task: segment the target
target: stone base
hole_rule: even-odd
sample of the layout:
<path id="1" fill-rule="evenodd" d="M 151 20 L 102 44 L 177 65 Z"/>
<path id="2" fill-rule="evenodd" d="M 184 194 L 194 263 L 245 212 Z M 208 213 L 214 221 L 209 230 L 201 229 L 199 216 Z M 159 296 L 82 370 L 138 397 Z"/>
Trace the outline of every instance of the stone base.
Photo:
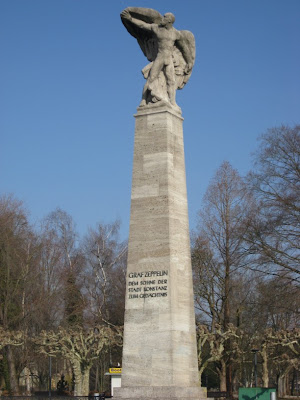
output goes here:
<path id="1" fill-rule="evenodd" d="M 114 389 L 114 400 L 144 400 L 148 399 L 155 400 L 196 400 L 203 400 L 207 399 L 207 395 L 206 391 L 201 387 L 195 387 L 157 386 L 147 387 L 139 386 L 134 387 L 122 387 Z"/>

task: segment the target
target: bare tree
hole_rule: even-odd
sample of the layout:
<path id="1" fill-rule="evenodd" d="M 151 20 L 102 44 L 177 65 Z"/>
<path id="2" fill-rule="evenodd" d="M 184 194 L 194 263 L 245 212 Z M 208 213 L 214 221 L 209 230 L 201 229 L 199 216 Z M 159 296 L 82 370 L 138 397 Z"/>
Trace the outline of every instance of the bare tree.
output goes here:
<path id="1" fill-rule="evenodd" d="M 263 371 L 262 378 L 264 387 L 268 387 L 271 371 L 275 372 L 277 376 L 278 392 L 280 397 L 286 396 L 287 382 L 289 374 L 293 368 L 299 369 L 300 365 L 300 329 L 296 328 L 291 330 L 285 329 L 276 330 L 268 328 L 260 335 L 261 341 L 260 348 L 260 352 L 263 362 Z"/>
<path id="2" fill-rule="evenodd" d="M 75 330 L 60 328 L 56 331 L 42 331 L 39 337 L 35 338 L 35 342 L 38 346 L 40 352 L 52 356 L 61 355 L 71 363 L 75 378 L 75 385 L 74 396 L 87 396 L 89 392 L 89 378 L 90 370 L 93 364 L 99 357 L 101 353 L 108 351 L 109 347 L 113 345 L 120 345 L 122 336 L 121 330 L 117 328 L 112 329 L 109 327 L 99 325 L 87 331 L 79 327 Z"/>
<path id="3" fill-rule="evenodd" d="M 24 346 L 24 332 L 6 330 L 0 327 L 0 352 L 5 349 L 10 348 L 10 352 L 6 353 L 7 359 L 9 363 L 10 373 L 10 381 L 8 385 L 7 384 L 7 389 L 12 389 L 11 391 L 14 393 L 18 393 L 18 385 L 17 378 L 15 372 L 15 364 L 14 355 L 11 349 L 12 346 Z M 0 355 L 0 360 L 2 360 L 2 355 Z M 12 387 L 11 382 L 14 386 Z"/>
<path id="4" fill-rule="evenodd" d="M 211 364 L 214 364 L 219 377 L 221 391 L 226 391 L 226 361 L 228 357 L 226 353 L 226 343 L 230 340 L 232 345 L 230 351 L 232 357 L 238 361 L 241 351 L 242 351 L 239 344 L 240 340 L 243 335 L 243 332 L 238 330 L 234 325 L 230 324 L 228 325 L 228 329 L 224 331 L 223 327 L 217 324 L 215 326 L 214 331 L 210 331 L 205 325 L 198 324 L 197 327 L 198 360 L 200 380 L 204 370 Z"/>
<path id="5" fill-rule="evenodd" d="M 215 256 L 209 244 L 208 238 L 202 233 L 192 239 L 192 254 L 193 276 L 195 301 L 195 305 L 197 313 L 197 319 L 201 321 L 204 325 L 209 325 L 212 332 L 215 330 L 215 326 L 222 323 L 223 317 L 223 301 L 224 277 L 218 261 Z"/>
<path id="6" fill-rule="evenodd" d="M 92 318 L 98 322 L 103 321 L 118 325 L 123 324 L 125 291 L 126 266 L 127 250 L 127 243 L 121 243 L 118 236 L 119 232 L 120 222 L 117 221 L 112 224 L 104 224 L 98 223 L 95 229 L 90 228 L 82 243 L 82 248 L 86 261 L 86 293 L 90 303 L 90 311 L 93 316 Z"/>
<path id="7" fill-rule="evenodd" d="M 60 279 L 62 288 L 61 295 L 61 302 L 63 303 L 64 323 L 68 325 L 82 325 L 85 306 L 81 290 L 82 284 L 82 272 L 84 268 L 83 259 L 78 248 L 78 238 L 72 217 L 64 211 L 58 208 L 47 216 L 44 222 L 44 230 L 45 234 L 51 241 L 50 243 L 51 247 L 47 254 L 48 256 L 52 256 L 58 265 L 56 269 L 60 269 Z M 53 271 L 53 266 L 45 265 L 49 274 Z"/>
<path id="8" fill-rule="evenodd" d="M 39 324 L 37 331 L 38 332 L 43 329 L 53 329 L 63 321 L 64 313 L 64 288 L 65 278 L 64 280 L 65 267 L 63 261 L 62 248 L 58 244 L 57 232 L 49 227 L 49 225 L 43 221 L 39 234 L 40 248 L 41 249 L 39 266 L 40 286 L 40 293 L 39 304 L 40 302 L 42 312 L 37 315 Z"/>
<path id="9" fill-rule="evenodd" d="M 282 126 L 268 130 L 260 139 L 260 146 L 255 155 L 255 170 L 249 174 L 248 180 L 250 189 L 255 195 L 258 203 L 256 211 L 253 215 L 251 228 L 248 232 L 247 239 L 251 246 L 253 254 L 257 256 L 257 269 L 265 273 L 285 277 L 300 282 L 300 199 L 300 124 L 293 127 Z"/>
<path id="10" fill-rule="evenodd" d="M 217 322 L 222 325 L 225 333 L 232 322 L 233 314 L 231 307 L 233 303 L 233 284 L 237 275 L 243 268 L 243 275 L 247 276 L 244 270 L 249 262 L 247 249 L 245 245 L 244 236 L 248 229 L 248 215 L 252 209 L 252 198 L 247 192 L 243 181 L 236 170 L 232 168 L 228 162 L 224 162 L 217 171 L 206 192 L 204 199 L 204 205 L 199 214 L 199 223 L 198 238 L 194 241 L 196 245 L 193 250 L 193 267 L 200 278 L 198 282 L 199 288 L 195 287 L 195 291 L 199 296 L 198 304 L 204 301 L 208 307 L 202 305 L 202 311 L 209 310 L 212 318 L 212 326 Z M 228 392 L 232 395 L 232 378 L 231 341 L 229 337 L 225 344 L 226 363 L 227 371 L 226 375 Z M 244 298 L 240 300 L 244 302 L 248 292 L 244 293 Z"/>
<path id="11" fill-rule="evenodd" d="M 270 279 L 261 280 L 257 285 L 256 310 L 256 315 L 253 315 L 253 322 L 256 321 L 256 331 L 268 328 L 279 330 L 284 329 L 291 330 L 300 326 L 300 287 L 292 281 L 286 277 L 277 276 Z"/>
<path id="12" fill-rule="evenodd" d="M 0 328 L 0 352 L 5 346 L 9 345 L 14 346 L 19 346 L 23 345 L 23 332 L 17 331 L 10 331 L 6 330 L 1 327 Z"/>
<path id="13" fill-rule="evenodd" d="M 39 256 L 39 248 L 36 237 L 28 222 L 27 214 L 21 202 L 17 200 L 12 196 L 3 196 L 0 200 L 0 325 L 5 331 L 18 330 L 22 331 L 24 336 L 23 341 L 23 351 L 19 353 L 20 357 L 18 361 L 21 368 L 26 362 L 26 337 L 31 326 L 31 322 L 38 306 L 36 302 L 38 287 L 31 285 L 37 275 L 37 268 Z M 6 357 L 9 368 L 10 386 L 11 390 L 14 394 L 18 394 L 19 390 L 16 367 L 16 359 L 17 353 L 10 343 L 5 348 Z"/>

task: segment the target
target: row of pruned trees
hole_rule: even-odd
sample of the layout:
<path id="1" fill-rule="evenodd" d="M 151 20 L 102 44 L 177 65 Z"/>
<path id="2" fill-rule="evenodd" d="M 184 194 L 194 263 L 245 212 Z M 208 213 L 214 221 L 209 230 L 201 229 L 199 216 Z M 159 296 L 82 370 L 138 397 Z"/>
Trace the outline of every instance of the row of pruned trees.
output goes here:
<path id="1" fill-rule="evenodd" d="M 22 203 L 11 196 L 2 196 L 0 200 L 0 387 L 14 394 L 20 394 L 19 378 L 22 371 L 27 370 L 27 392 L 30 387 L 30 376 L 39 380 L 41 387 L 47 388 L 48 380 L 48 359 L 41 356 L 41 352 L 50 356 L 55 355 L 58 362 L 57 372 L 66 374 L 75 381 L 75 394 L 88 394 L 87 373 L 94 365 L 94 388 L 100 390 L 101 378 L 109 367 L 109 362 L 120 362 L 120 327 L 123 323 L 127 244 L 118 240 L 119 222 L 111 224 L 98 224 L 79 240 L 72 218 L 65 211 L 58 209 L 51 213 L 36 228 L 30 225 L 27 213 Z M 72 354 L 72 349 L 77 351 L 78 360 Z"/>
<path id="2" fill-rule="evenodd" d="M 197 329 L 198 357 L 200 377 L 203 381 L 203 375 L 213 371 L 218 375 L 218 379 L 221 391 L 226 391 L 226 364 L 230 359 L 234 391 L 237 391 L 239 387 L 247 387 L 251 385 L 254 373 L 253 356 L 253 351 L 257 352 L 259 363 L 260 386 L 265 388 L 277 386 L 279 397 L 283 397 L 287 392 L 289 373 L 294 369 L 299 370 L 300 366 L 300 328 L 275 330 L 274 328 L 268 328 L 253 335 L 231 324 L 230 323 L 227 330 L 222 329 L 221 325 L 216 325 L 213 332 L 206 325 L 198 324 Z M 226 343 L 230 342 L 230 348 L 228 351 Z"/>
<path id="3" fill-rule="evenodd" d="M 35 369 L 39 367 L 37 359 L 34 358 L 34 353 L 47 355 L 49 357 L 60 357 L 69 362 L 70 367 L 74 378 L 74 396 L 85 396 L 89 394 L 90 380 L 90 372 L 93 365 L 98 360 L 114 347 L 121 347 L 122 343 L 122 328 L 115 326 L 97 325 L 92 328 L 88 329 L 78 325 L 66 328 L 60 327 L 55 330 L 44 330 L 35 336 L 27 336 L 21 331 L 11 331 L 0 328 L 0 350 L 6 347 L 21 347 L 23 350 L 25 343 L 31 347 L 30 355 Z"/>
<path id="4" fill-rule="evenodd" d="M 218 375 L 220 390 L 232 393 L 236 382 L 250 385 L 249 378 L 245 379 L 247 368 L 241 365 L 246 353 L 249 361 L 249 355 L 253 346 L 259 351 L 261 370 L 261 385 L 266 386 L 281 382 L 290 370 L 299 368 L 299 345 L 300 309 L 300 126 L 290 127 L 281 126 L 270 130 L 260 138 L 260 146 L 254 157 L 254 170 L 244 178 L 227 162 L 223 163 L 217 171 L 206 192 L 199 216 L 198 228 L 193 237 L 192 252 L 195 298 L 198 320 L 201 325 L 200 332 L 205 332 L 204 336 L 199 335 L 199 345 L 202 349 L 204 340 L 206 354 L 204 362 L 200 351 L 199 362 L 206 374 Z"/>

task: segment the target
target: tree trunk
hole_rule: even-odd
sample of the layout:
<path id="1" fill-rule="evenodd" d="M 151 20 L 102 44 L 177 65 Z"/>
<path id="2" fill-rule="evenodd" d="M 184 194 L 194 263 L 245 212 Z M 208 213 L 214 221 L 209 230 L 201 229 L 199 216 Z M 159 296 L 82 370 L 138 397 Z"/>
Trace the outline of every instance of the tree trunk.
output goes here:
<path id="1" fill-rule="evenodd" d="M 74 370 L 75 381 L 74 396 L 88 396 L 89 392 L 89 384 L 90 368 L 92 367 L 86 367 L 82 370 L 81 366 L 79 362 L 73 362 L 73 372 Z"/>
<path id="2" fill-rule="evenodd" d="M 25 371 L 26 375 L 25 377 L 26 383 L 26 394 L 29 395 L 30 395 L 31 391 L 31 383 L 32 383 L 31 381 L 30 372 L 29 368 L 25 367 Z"/>
<path id="3" fill-rule="evenodd" d="M 99 363 L 97 363 L 96 368 L 95 384 L 95 391 L 98 392 L 99 388 Z"/>
<path id="4" fill-rule="evenodd" d="M 221 360 L 221 366 L 220 370 L 219 368 L 217 369 L 219 377 L 220 385 L 220 391 L 225 392 L 226 392 L 226 365 L 225 361 Z"/>
<path id="5" fill-rule="evenodd" d="M 279 398 L 283 398 L 287 393 L 287 382 L 289 374 L 289 372 L 284 372 L 284 374 L 280 375 L 278 379 L 278 396 Z"/>
<path id="6" fill-rule="evenodd" d="M 89 394 L 89 384 L 90 372 L 90 368 L 86 369 L 85 369 L 82 375 L 82 395 L 84 396 L 88 396 Z"/>
<path id="7" fill-rule="evenodd" d="M 7 355 L 7 360 L 9 369 L 9 373 L 10 385 L 11 391 L 13 395 L 19 395 L 19 388 L 15 365 L 13 352 L 11 346 L 9 346 L 8 344 L 6 353 Z"/>
<path id="8" fill-rule="evenodd" d="M 230 214 L 229 204 L 226 200 L 225 223 L 226 246 L 225 249 L 225 269 L 224 292 L 225 299 L 224 302 L 224 331 L 226 332 L 228 329 L 230 321 L 230 307 L 229 303 L 230 289 L 230 270 L 231 264 L 230 257 L 230 245 L 229 241 L 231 232 L 229 228 Z M 228 394 L 230 399 L 233 397 L 232 388 L 232 362 L 230 354 L 231 354 L 231 342 L 229 338 L 224 345 L 225 354 L 228 353 L 228 358 L 226 364 L 226 390 Z"/>
<path id="9" fill-rule="evenodd" d="M 230 354 L 229 355 L 227 360 L 226 371 L 226 390 L 230 399 L 232 399 L 233 395 L 232 386 L 232 362 Z M 228 346 L 229 352 L 231 351 L 230 348 L 230 343 Z"/>
<path id="10" fill-rule="evenodd" d="M 232 388 L 232 370 L 231 347 L 231 340 L 227 339 L 224 344 L 224 353 L 229 355 L 226 361 L 226 389 L 230 399 L 233 397 Z M 229 329 L 230 315 L 229 299 L 230 291 L 230 275 L 229 277 L 230 268 L 229 263 L 226 262 L 225 286 L 225 293 L 224 316 L 224 330 L 225 332 Z M 225 256 L 229 258 L 229 253 Z"/>
<path id="11" fill-rule="evenodd" d="M 269 384 L 269 379 L 268 362 L 268 358 L 266 344 L 263 344 L 262 347 L 261 355 L 263 360 L 262 365 L 262 378 L 263 386 L 264 388 L 268 388 Z"/>

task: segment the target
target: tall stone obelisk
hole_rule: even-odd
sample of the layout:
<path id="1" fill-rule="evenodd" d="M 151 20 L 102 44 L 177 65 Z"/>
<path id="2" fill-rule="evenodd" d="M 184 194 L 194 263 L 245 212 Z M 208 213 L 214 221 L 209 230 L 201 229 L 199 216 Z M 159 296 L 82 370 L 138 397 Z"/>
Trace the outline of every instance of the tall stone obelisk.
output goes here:
<path id="1" fill-rule="evenodd" d="M 182 121 L 181 112 L 178 106 L 171 103 L 169 84 L 166 76 L 165 91 L 165 99 L 160 99 L 160 93 L 156 92 L 154 79 L 152 74 L 152 81 L 146 83 L 143 100 L 135 116 L 136 120 L 131 205 L 130 232 L 129 236 L 124 336 L 122 367 L 122 387 L 115 390 L 115 398 L 120 399 L 199 399 L 205 397 L 200 386 L 197 361 L 194 306 L 189 232 Z M 131 25 L 125 24 L 124 20 L 138 26 L 142 19 L 142 26 L 158 29 L 153 21 L 153 10 L 137 8 L 129 8 L 122 13 L 122 19 L 130 34 Z M 157 36 L 169 34 L 164 26 L 164 31 Z M 178 32 L 172 26 L 172 37 Z M 164 73 L 163 66 L 159 73 Z M 160 101 L 153 101 L 154 96 Z"/>

